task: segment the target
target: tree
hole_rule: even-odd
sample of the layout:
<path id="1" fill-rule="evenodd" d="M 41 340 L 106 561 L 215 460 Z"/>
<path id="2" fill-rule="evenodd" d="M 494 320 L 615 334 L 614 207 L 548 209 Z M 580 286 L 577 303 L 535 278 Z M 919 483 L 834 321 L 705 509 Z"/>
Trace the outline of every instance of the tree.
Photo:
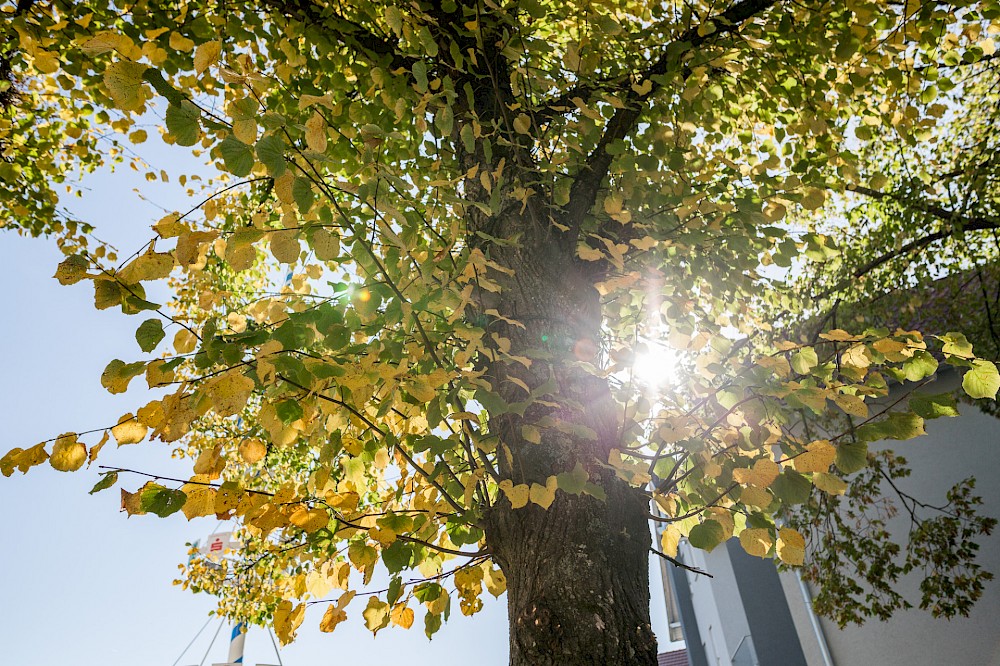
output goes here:
<path id="1" fill-rule="evenodd" d="M 680 537 L 708 550 L 735 535 L 750 554 L 802 565 L 805 537 L 780 517 L 817 491 L 836 497 L 869 462 L 866 441 L 920 435 L 924 419 L 949 414 L 945 396 L 884 402 L 890 380 L 921 382 L 943 361 L 966 370 L 963 386 L 972 399 L 995 398 L 1000 375 L 960 334 L 879 329 L 831 330 L 803 343 L 782 341 L 775 327 L 813 314 L 761 266 L 838 256 L 837 236 L 852 237 L 855 221 L 827 228 L 816 220 L 848 191 L 892 201 L 899 198 L 863 179 L 886 158 L 874 147 L 896 135 L 931 152 L 934 118 L 962 109 L 962 89 L 942 90 L 942 65 L 989 78 L 1000 9 L 996 3 L 789 2 L 757 0 L 717 3 L 418 1 L 93 2 L 5 6 L 12 91 L 0 130 L 5 215 L 19 231 L 61 233 L 56 183 L 111 159 L 143 166 L 124 143 L 142 144 L 152 122 L 167 142 L 205 156 L 218 175 L 181 174 L 197 204 L 157 221 L 151 242 L 123 262 L 73 229 L 56 276 L 64 284 L 92 283 L 96 306 L 144 316 L 135 337 L 144 360 L 112 360 L 100 380 L 110 392 L 121 392 L 138 376 L 167 393 L 123 417 L 95 443 L 79 432 L 9 452 L 0 463 L 5 476 L 45 462 L 69 472 L 95 461 L 110 437 L 121 445 L 161 439 L 195 461 L 191 479 L 153 478 L 121 499 L 129 514 L 224 516 L 243 525 L 240 559 L 216 568 L 194 559 L 185 585 L 218 594 L 224 613 L 274 625 L 283 642 L 292 639 L 309 603 L 327 606 L 319 627 L 330 632 L 367 595 L 362 617 L 372 631 L 415 622 L 412 604 L 425 604 L 424 631 L 433 635 L 457 598 L 462 613 L 475 614 L 482 593 L 508 594 L 512 664 L 655 664 L 646 564 L 652 501 L 667 527 L 655 553 L 673 561 Z M 974 558 L 973 533 L 937 551 L 958 553 L 942 566 L 975 595 L 980 576 L 957 576 Z M 803 413 L 848 414 L 847 429 L 818 439 L 796 425 Z M 638 372 L 669 347 L 680 369 L 670 382 Z M 175 297 L 169 309 L 147 300 L 143 282 L 169 278 Z M 365 590 L 379 563 L 391 575 L 388 590 Z M 95 491 L 114 486 L 126 470 L 106 466 Z M 927 107 L 936 85 L 945 110 Z"/>

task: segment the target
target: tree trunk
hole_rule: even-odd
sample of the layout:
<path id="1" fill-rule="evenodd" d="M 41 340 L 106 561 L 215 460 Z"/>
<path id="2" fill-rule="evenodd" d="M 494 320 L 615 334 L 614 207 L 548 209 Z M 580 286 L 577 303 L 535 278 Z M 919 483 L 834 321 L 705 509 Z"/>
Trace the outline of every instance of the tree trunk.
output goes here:
<path id="1" fill-rule="evenodd" d="M 643 497 L 615 479 L 605 503 L 586 495 L 574 496 L 561 493 L 547 510 L 533 504 L 514 511 L 505 500 L 497 504 L 489 520 L 488 540 L 495 560 L 507 576 L 511 666 L 626 665 L 654 666 L 656 662 L 656 640 L 650 628 L 649 607 L 648 551 L 650 540 Z"/>
<path id="2" fill-rule="evenodd" d="M 607 381 L 587 369 L 586 362 L 596 362 L 600 339 L 601 307 L 592 276 L 584 274 L 572 253 L 543 236 L 533 238 L 526 232 L 517 248 L 488 247 L 494 260 L 513 269 L 511 276 L 494 276 L 502 286 L 496 306 L 500 313 L 522 324 L 512 325 L 493 319 L 487 329 L 510 343 L 510 354 L 535 359 L 529 364 L 506 360 L 496 352 L 485 363 L 487 380 L 508 405 L 524 399 L 523 387 L 551 386 L 540 404 L 535 402 L 522 415 L 510 413 L 490 418 L 490 432 L 497 435 L 502 448 L 497 457 L 500 476 L 514 484 L 544 484 L 554 476 L 581 466 L 607 498 L 557 491 L 553 503 L 546 509 L 533 502 L 516 510 L 502 493 L 486 517 L 486 539 L 493 557 L 507 578 L 511 666 L 537 666 L 585 664 L 655 666 L 656 642 L 650 627 L 648 561 L 650 542 L 647 497 L 618 478 L 607 465 L 611 449 L 621 448 L 621 415 L 612 398 Z M 509 230 L 498 224 L 501 237 L 539 228 L 523 221 L 508 220 Z M 524 441 L 523 425 L 539 425 L 541 443 Z"/>

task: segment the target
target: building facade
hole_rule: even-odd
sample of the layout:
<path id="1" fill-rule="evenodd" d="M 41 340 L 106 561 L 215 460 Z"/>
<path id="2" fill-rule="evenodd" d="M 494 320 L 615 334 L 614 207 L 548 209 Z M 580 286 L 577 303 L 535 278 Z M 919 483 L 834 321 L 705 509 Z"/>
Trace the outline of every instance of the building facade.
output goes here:
<path id="1" fill-rule="evenodd" d="M 944 621 L 918 608 L 920 575 L 916 572 L 900 580 L 899 589 L 916 607 L 895 613 L 888 621 L 870 620 L 865 625 L 839 628 L 836 624 L 811 612 L 811 591 L 795 572 L 778 572 L 772 561 L 746 555 L 735 538 L 708 553 L 681 543 L 679 560 L 712 574 L 712 579 L 667 564 L 663 571 L 668 608 L 673 602 L 691 666 L 1000 666 L 1000 580 L 988 581 L 983 595 L 969 616 Z M 893 442 L 891 448 L 906 458 L 913 473 L 903 481 L 904 491 L 932 504 L 942 502 L 952 485 L 969 476 L 977 477 L 976 493 L 983 498 L 982 513 L 1000 518 L 1000 421 L 973 406 L 960 404 L 961 417 L 927 421 L 927 435 L 903 442 Z M 979 563 L 1000 578 L 1000 532 L 980 539 Z M 958 374 L 940 377 L 928 391 L 938 393 L 958 388 Z M 898 515 L 888 524 L 891 532 L 905 536 L 910 518 Z"/>

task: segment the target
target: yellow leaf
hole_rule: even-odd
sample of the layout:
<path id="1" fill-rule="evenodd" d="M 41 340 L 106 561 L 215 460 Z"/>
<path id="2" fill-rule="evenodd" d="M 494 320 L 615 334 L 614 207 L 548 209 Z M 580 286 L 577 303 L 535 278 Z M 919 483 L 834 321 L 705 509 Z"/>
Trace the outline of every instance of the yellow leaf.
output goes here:
<path id="1" fill-rule="evenodd" d="M 733 535 L 735 527 L 735 523 L 731 510 L 721 507 L 708 507 L 705 512 L 706 517 L 718 523 L 722 527 L 723 533 L 723 540 L 727 540 Z"/>
<path id="2" fill-rule="evenodd" d="M 254 464 L 265 457 L 267 450 L 266 445 L 260 439 L 253 438 L 242 441 L 239 447 L 239 452 L 244 461 L 250 464 Z"/>
<path id="3" fill-rule="evenodd" d="M 148 93 L 143 84 L 143 75 L 148 68 L 144 65 L 126 60 L 119 60 L 110 64 L 104 74 L 104 82 L 116 107 L 124 111 L 135 111 L 141 109 L 147 97 Z"/>
<path id="4" fill-rule="evenodd" d="M 664 514 L 668 516 L 675 516 L 677 512 L 677 495 L 672 494 L 668 495 L 663 495 L 658 493 L 654 493 L 654 500 Z"/>
<path id="5" fill-rule="evenodd" d="M 376 596 L 371 596 L 366 609 L 362 612 L 367 628 L 375 634 L 381 629 L 388 625 L 389 621 L 389 607 L 387 603 L 383 602 Z"/>
<path id="6" fill-rule="evenodd" d="M 744 505 L 755 506 L 761 508 L 765 508 L 770 505 L 773 498 L 769 492 L 765 489 L 752 486 L 748 486 L 743 489 L 740 496 L 740 500 Z"/>
<path id="7" fill-rule="evenodd" d="M 842 342 L 849 341 L 853 341 L 858 339 L 857 337 L 852 335 L 841 329 L 834 329 L 828 332 L 819 334 L 820 338 L 825 340 Z"/>
<path id="8" fill-rule="evenodd" d="M 212 403 L 215 412 L 220 416 L 225 417 L 237 414 L 245 407 L 255 385 L 253 380 L 239 372 L 234 370 L 221 375 L 210 383 L 207 389 L 208 396 Z"/>
<path id="9" fill-rule="evenodd" d="M 528 134 L 531 129 L 531 120 L 529 116 L 521 112 L 513 121 L 513 126 L 516 132 L 522 134 Z"/>
<path id="10" fill-rule="evenodd" d="M 777 544 L 777 552 L 780 559 L 789 565 L 798 566 L 802 565 L 804 561 L 805 545 L 804 537 L 800 533 L 793 529 L 789 528 L 781 528 L 779 532 L 779 536 Z"/>
<path id="11" fill-rule="evenodd" d="M 105 431 L 102 436 L 101 440 L 95 445 L 91 447 L 88 456 L 88 468 L 96 459 L 99 452 L 109 440 L 109 432 Z"/>
<path id="12" fill-rule="evenodd" d="M 3 475 L 8 477 L 12 474 L 15 467 L 24 474 L 28 469 L 45 461 L 49 458 L 44 442 L 36 445 L 26 450 L 16 447 L 8 452 L 0 461 L 0 470 L 2 470 Z"/>
<path id="13" fill-rule="evenodd" d="M 826 472 L 836 457 L 836 448 L 827 440 L 818 440 L 808 444 L 806 452 L 800 454 L 794 458 L 793 463 L 796 471 L 804 473 L 815 472 Z"/>
<path id="14" fill-rule="evenodd" d="M 310 240 L 310 244 L 318 259 L 322 261 L 329 261 L 338 258 L 340 254 L 340 239 L 338 235 L 324 228 L 319 228 L 314 231 Z"/>
<path id="15" fill-rule="evenodd" d="M 807 191 L 801 201 L 801 205 L 808 210 L 815 210 L 822 206 L 826 198 L 824 191 L 819 189 L 812 188 Z"/>
<path id="16" fill-rule="evenodd" d="M 141 491 L 130 493 L 123 489 L 121 489 L 121 510 L 127 512 L 129 516 L 136 515 L 141 515 L 145 513 L 141 507 Z"/>
<path id="17" fill-rule="evenodd" d="M 88 55 L 92 56 L 99 55 L 121 48 L 126 48 L 131 44 L 131 40 L 126 36 L 110 31 L 101 31 L 89 38 L 80 45 L 81 49 Z"/>
<path id="18" fill-rule="evenodd" d="M 199 268 L 205 265 L 205 259 L 210 243 L 220 236 L 218 231 L 190 231 L 177 236 L 177 244 L 174 248 L 174 256 L 178 265 L 184 267 L 191 266 Z"/>
<path id="19" fill-rule="evenodd" d="M 405 629 L 409 629 L 412 625 L 414 621 L 414 611 L 404 604 L 398 604 L 391 612 L 391 622 Z"/>
<path id="20" fill-rule="evenodd" d="M 320 626 L 321 631 L 327 633 L 333 632 L 337 625 L 347 619 L 347 615 L 344 609 L 355 596 L 355 591 L 349 591 L 340 596 L 336 604 L 329 606 L 321 621 Z"/>
<path id="21" fill-rule="evenodd" d="M 78 470 L 87 461 L 87 451 L 85 445 L 77 441 L 77 433 L 67 433 L 60 436 L 53 445 L 52 453 L 49 459 L 50 465 L 58 471 L 69 472 Z"/>
<path id="22" fill-rule="evenodd" d="M 869 367 L 872 361 L 870 353 L 865 345 L 861 344 L 856 344 L 851 347 L 842 354 L 841 358 L 841 362 L 845 365 L 851 366 L 855 368 L 862 369 Z"/>
<path id="23" fill-rule="evenodd" d="M 622 212 L 623 208 L 623 199 L 621 194 L 616 192 L 608 195 L 605 199 L 603 204 L 605 212 L 612 215 L 615 215 Z"/>
<path id="24" fill-rule="evenodd" d="M 221 444 L 212 448 L 201 451 L 193 467 L 193 471 L 197 474 L 209 475 L 210 478 L 217 478 L 226 465 L 226 461 L 222 458 L 221 453 L 222 449 Z"/>
<path id="25" fill-rule="evenodd" d="M 225 514 L 238 507 L 241 501 L 247 496 L 235 482 L 226 482 L 215 492 L 214 513 L 219 514 Z M 207 480 L 210 478 L 207 474 L 203 480 Z"/>
<path id="26" fill-rule="evenodd" d="M 276 634 L 283 645 L 286 645 L 294 640 L 296 632 L 304 619 L 305 605 L 300 603 L 293 608 L 290 601 L 285 600 L 280 602 L 274 614 L 273 625 Z"/>
<path id="27" fill-rule="evenodd" d="M 633 83 L 631 86 L 632 90 L 637 94 L 641 96 L 645 96 L 651 92 L 653 83 L 650 79 L 646 79 L 640 83 Z"/>
<path id="28" fill-rule="evenodd" d="M 187 519 L 191 520 L 197 517 L 210 516 L 216 515 L 216 498 L 217 492 L 215 488 L 201 484 L 189 483 L 184 485 L 181 489 L 187 497 L 182 510 Z"/>
<path id="29" fill-rule="evenodd" d="M 305 124 L 305 139 L 308 146 L 311 150 L 322 153 L 326 151 L 327 145 L 326 120 L 317 110 Z"/>
<path id="30" fill-rule="evenodd" d="M 192 50 L 195 45 L 194 41 L 184 36 L 177 32 L 171 32 L 168 42 L 170 48 L 176 51 L 188 52 Z"/>
<path id="31" fill-rule="evenodd" d="M 281 263 L 290 264 L 294 263 L 298 260 L 301 249 L 297 231 L 293 230 L 282 230 L 270 234 L 270 249 L 273 256 Z"/>
<path id="32" fill-rule="evenodd" d="M 194 68 L 197 75 L 202 73 L 219 60 L 221 54 L 222 44 L 220 41 L 214 41 L 201 44 L 196 50 L 194 58 Z"/>
<path id="33" fill-rule="evenodd" d="M 535 483 L 530 484 L 529 497 L 532 502 L 546 509 L 551 505 L 554 500 L 557 487 L 557 480 L 555 476 L 551 476 L 546 479 L 546 486 Z"/>
<path id="34" fill-rule="evenodd" d="M 154 388 L 166 385 L 174 381 L 175 374 L 172 369 L 164 369 L 166 365 L 166 361 L 153 361 L 148 364 L 146 368 L 146 380 L 149 388 Z"/>
<path id="35" fill-rule="evenodd" d="M 660 543 L 662 552 L 671 557 L 677 557 L 679 541 L 681 537 L 681 532 L 672 524 L 666 526 L 662 531 Z"/>
<path id="36" fill-rule="evenodd" d="M 780 473 L 780 466 L 776 463 L 769 459 L 761 459 L 756 461 L 752 469 L 734 469 L 733 472 L 734 479 L 739 483 L 754 486 L 758 488 L 767 488 L 777 477 Z"/>
<path id="37" fill-rule="evenodd" d="M 310 509 L 305 506 L 301 506 L 290 517 L 290 522 L 301 529 L 310 534 L 326 527 L 329 522 L 329 515 L 324 509 Z"/>
<path id="38" fill-rule="evenodd" d="M 832 474 L 823 472 L 813 473 L 812 481 L 815 486 L 826 493 L 834 495 L 843 495 L 847 489 L 847 483 L 842 479 Z"/>
<path id="39" fill-rule="evenodd" d="M 577 255 L 582 259 L 586 261 L 597 261 L 604 258 L 604 254 L 601 250 L 585 245 L 580 245 L 577 249 Z"/>
<path id="40" fill-rule="evenodd" d="M 504 492 L 511 504 L 513 509 L 517 509 L 523 507 L 528 503 L 530 491 L 528 485 L 524 484 L 520 484 L 515 486 L 511 480 L 507 479 L 502 481 L 498 484 L 499 488 Z"/>
<path id="41" fill-rule="evenodd" d="M 146 252 L 142 254 L 118 272 L 117 276 L 125 283 L 134 284 L 142 281 L 157 280 L 168 277 L 174 266 L 174 261 L 172 255 L 167 253 Z"/>
<path id="42" fill-rule="evenodd" d="M 761 528 L 747 528 L 740 533 L 739 538 L 742 548 L 750 555 L 763 558 L 767 555 L 772 545 L 772 541 L 769 530 Z"/>
<path id="43" fill-rule="evenodd" d="M 173 342 L 173 347 L 178 354 L 186 354 L 193 351 L 197 343 L 197 339 L 195 335 L 186 329 L 182 328 L 175 335 Z"/>
<path id="44" fill-rule="evenodd" d="M 845 394 L 839 394 L 834 396 L 834 401 L 845 413 L 863 418 L 867 418 L 869 414 L 869 410 L 863 399 L 857 396 Z"/>
<path id="45" fill-rule="evenodd" d="M 403 383 L 402 388 L 408 393 L 419 401 L 424 403 L 429 402 L 435 397 L 437 393 L 433 387 L 432 388 L 425 378 L 418 376 L 409 381 Z"/>
<path id="46" fill-rule="evenodd" d="M 148 432 L 148 427 L 138 421 L 136 417 L 131 413 L 127 413 L 120 418 L 117 425 L 111 428 L 111 433 L 119 446 L 138 443 L 142 441 L 146 436 Z"/>
<path id="47" fill-rule="evenodd" d="M 353 541 L 348 548 L 348 557 L 351 562 L 358 571 L 364 571 L 370 567 L 375 563 L 377 556 L 376 550 L 362 541 Z"/>
<path id="48" fill-rule="evenodd" d="M 173 213 L 164 217 L 151 227 L 158 235 L 161 239 L 167 239 L 179 236 L 184 233 L 190 231 L 186 224 L 179 221 L 179 214 Z"/>
<path id="49" fill-rule="evenodd" d="M 507 587 L 507 581 L 504 573 L 498 568 L 494 569 L 491 563 L 486 563 L 484 566 L 484 581 L 488 590 L 494 597 L 498 597 L 506 591 Z"/>

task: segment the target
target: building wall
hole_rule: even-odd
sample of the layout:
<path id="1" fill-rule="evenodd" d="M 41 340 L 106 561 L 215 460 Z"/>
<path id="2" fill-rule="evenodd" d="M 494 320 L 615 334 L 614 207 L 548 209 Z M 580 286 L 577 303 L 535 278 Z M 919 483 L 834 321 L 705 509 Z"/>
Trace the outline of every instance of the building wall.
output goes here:
<path id="1" fill-rule="evenodd" d="M 693 608 L 708 664 L 730 666 L 739 642 L 752 631 L 760 666 L 787 666 L 786 657 L 764 658 L 770 651 L 761 649 L 761 641 L 788 631 L 797 635 L 806 666 L 1000 666 L 1000 530 L 980 541 L 979 563 L 999 578 L 986 583 L 986 590 L 968 618 L 939 620 L 919 608 L 898 612 L 887 622 L 872 620 L 861 626 L 850 626 L 842 630 L 835 623 L 818 618 L 819 637 L 796 573 L 787 571 L 776 578 L 789 608 L 782 618 L 774 617 L 775 627 L 751 627 L 740 594 L 740 586 L 746 587 L 728 549 L 720 547 L 708 554 L 682 545 L 684 560 L 713 574 L 712 579 L 685 572 L 690 588 Z M 976 493 L 983 498 L 982 512 L 1000 518 L 1000 421 L 973 406 L 960 405 L 961 417 L 929 421 L 926 425 L 927 435 L 914 440 L 891 443 L 891 448 L 907 459 L 913 474 L 897 483 L 903 491 L 927 503 L 943 503 L 947 491 L 957 482 L 969 476 L 977 477 Z M 900 581 L 899 589 L 915 606 L 920 601 L 918 572 Z M 954 374 L 940 378 L 925 391 L 943 392 L 957 388 L 959 380 Z M 894 517 L 889 530 L 905 536 L 909 523 L 908 515 Z M 829 648 L 830 664 L 824 658 L 822 642 Z M 759 572 L 742 578 L 761 578 Z"/>
<path id="2" fill-rule="evenodd" d="M 998 578 L 985 584 L 986 590 L 969 617 L 948 621 L 933 618 L 930 613 L 919 608 L 898 612 L 887 622 L 871 621 L 862 626 L 841 629 L 828 620 L 821 620 L 834 661 L 839 666 L 877 664 L 881 666 L 908 666 L 929 664 L 1000 666 L 1000 530 L 981 540 L 978 562 Z M 960 405 L 961 417 L 937 419 L 926 423 L 927 435 L 908 441 L 892 443 L 889 447 L 906 458 L 912 471 L 911 476 L 898 482 L 902 490 L 923 501 L 931 503 L 944 502 L 947 491 L 957 482 L 969 476 L 977 478 L 975 492 L 983 498 L 982 512 L 1000 519 L 1000 421 L 971 405 Z M 915 606 L 919 601 L 919 575 L 915 573 L 900 581 L 900 590 Z M 958 378 L 953 376 L 928 387 L 933 393 L 957 389 Z M 909 518 L 899 515 L 890 524 L 890 530 L 898 534 L 906 534 Z"/>

